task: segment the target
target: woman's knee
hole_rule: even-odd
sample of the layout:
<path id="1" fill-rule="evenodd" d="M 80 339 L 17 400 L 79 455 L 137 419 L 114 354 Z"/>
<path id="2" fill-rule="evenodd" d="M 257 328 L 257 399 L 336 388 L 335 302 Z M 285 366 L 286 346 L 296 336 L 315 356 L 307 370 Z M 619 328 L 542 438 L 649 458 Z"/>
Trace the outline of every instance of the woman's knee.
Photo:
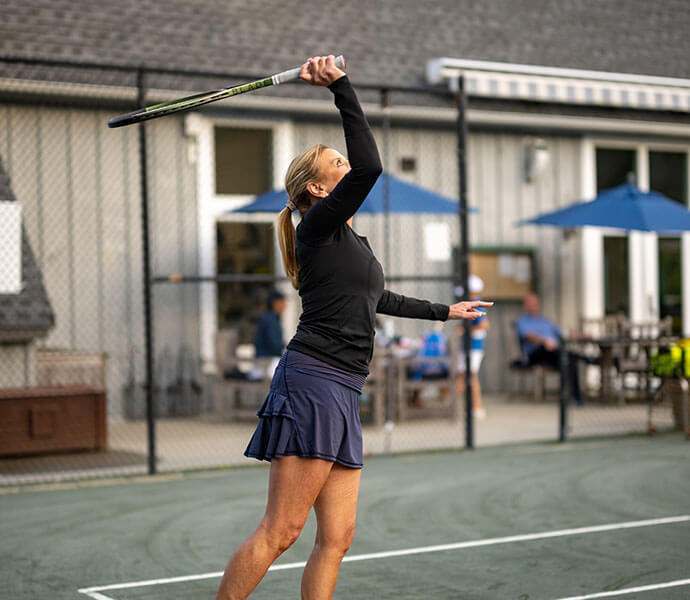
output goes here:
<path id="1" fill-rule="evenodd" d="M 353 522 L 344 526 L 337 531 L 332 531 L 325 534 L 319 530 L 317 537 L 317 543 L 321 549 L 337 554 L 343 555 L 348 551 L 352 544 L 354 538 L 355 528 L 355 523 Z"/>
<path id="2" fill-rule="evenodd" d="M 283 519 L 265 519 L 261 526 L 264 530 L 269 544 L 273 547 L 276 552 L 281 553 L 288 549 L 298 538 L 304 525 L 303 521 Z"/>

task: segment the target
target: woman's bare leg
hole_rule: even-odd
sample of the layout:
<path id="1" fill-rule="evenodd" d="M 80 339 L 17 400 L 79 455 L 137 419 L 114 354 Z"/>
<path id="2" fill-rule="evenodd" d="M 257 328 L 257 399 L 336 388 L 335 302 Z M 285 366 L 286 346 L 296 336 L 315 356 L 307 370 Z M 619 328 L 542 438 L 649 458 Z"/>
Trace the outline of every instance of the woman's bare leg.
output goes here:
<path id="1" fill-rule="evenodd" d="M 473 406 L 474 410 L 483 410 L 481 391 L 480 383 L 479 378 L 477 373 L 473 373 L 471 378 L 472 392 Z"/>
<path id="2" fill-rule="evenodd" d="M 473 372 L 471 379 L 472 393 L 473 407 L 474 411 L 483 409 L 480 382 L 477 374 Z M 463 396 L 465 389 L 465 373 L 461 373 L 457 375 L 456 384 L 456 394 L 459 396 Z"/>
<path id="3" fill-rule="evenodd" d="M 344 467 L 336 463 L 333 468 L 314 505 L 317 521 L 317 531 L 315 545 L 304 571 L 302 581 L 302 600 L 331 600 L 336 585 L 339 567 L 344 556 L 351 544 L 354 536 L 357 502 L 360 480 L 361 470 Z"/>
<path id="4" fill-rule="evenodd" d="M 288 548 L 298 537 L 308 516 L 310 510 L 328 478 L 334 463 L 321 459 L 290 456 L 271 460 L 267 508 L 265 515 L 256 531 L 235 552 L 228 563 L 215 600 L 244 600 L 251 593 L 261 580 L 274 560 Z"/>
<path id="5" fill-rule="evenodd" d="M 465 373 L 463 372 L 458 374 L 456 380 L 456 394 L 461 395 L 464 393 L 465 387 Z"/>

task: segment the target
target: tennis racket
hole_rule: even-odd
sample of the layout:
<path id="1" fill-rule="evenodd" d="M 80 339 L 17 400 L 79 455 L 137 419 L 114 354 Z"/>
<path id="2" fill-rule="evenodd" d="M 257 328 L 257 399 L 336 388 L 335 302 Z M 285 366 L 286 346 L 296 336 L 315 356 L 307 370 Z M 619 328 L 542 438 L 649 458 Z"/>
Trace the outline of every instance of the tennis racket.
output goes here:
<path id="1" fill-rule="evenodd" d="M 297 67 L 268 77 L 248 83 L 210 91 L 142 108 L 132 112 L 111 118 L 108 122 L 109 128 L 121 127 L 185 110 L 262 88 L 297 80 L 302 67 Z M 347 66 L 344 56 L 340 55 L 335 58 L 335 65 L 342 70 Z"/>

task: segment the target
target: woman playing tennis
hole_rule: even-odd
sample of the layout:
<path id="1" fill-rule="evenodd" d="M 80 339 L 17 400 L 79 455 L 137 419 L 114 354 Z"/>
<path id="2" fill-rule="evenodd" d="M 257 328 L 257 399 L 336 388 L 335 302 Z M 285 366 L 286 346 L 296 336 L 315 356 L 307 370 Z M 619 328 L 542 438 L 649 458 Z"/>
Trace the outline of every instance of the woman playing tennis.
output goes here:
<path id="1" fill-rule="evenodd" d="M 260 422 L 244 454 L 271 463 L 266 513 L 256 530 L 236 551 L 228 563 L 216 600 L 244 600 L 262 579 L 271 564 L 297 539 L 313 506 L 318 526 L 315 543 L 302 577 L 301 593 L 304 600 L 327 600 L 333 595 L 341 562 L 353 539 L 362 460 L 362 436 L 357 403 L 373 352 L 375 313 L 432 320 L 475 319 L 484 314 L 477 308 L 491 306 L 492 302 L 462 302 L 449 306 L 402 296 L 384 289 L 384 274 L 365 237 L 357 235 L 351 228 L 351 220 L 382 171 L 375 141 L 346 74 L 334 64 L 334 56 L 310 58 L 302 67 L 299 77 L 310 84 L 329 87 L 341 115 L 349 160 L 333 149 L 317 144 L 293 160 L 286 173 L 287 204 L 278 217 L 278 235 L 286 272 L 301 297 L 303 310 L 296 333 L 288 345 L 273 376 L 270 392 L 259 411 Z M 290 215 L 296 209 L 302 218 L 295 232 Z"/>

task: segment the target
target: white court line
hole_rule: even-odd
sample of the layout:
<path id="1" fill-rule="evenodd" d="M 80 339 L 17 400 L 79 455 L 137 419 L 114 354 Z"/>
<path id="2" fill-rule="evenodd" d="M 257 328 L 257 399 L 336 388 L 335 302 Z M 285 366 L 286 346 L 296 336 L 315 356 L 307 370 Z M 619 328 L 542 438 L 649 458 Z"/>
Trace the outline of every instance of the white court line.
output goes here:
<path id="1" fill-rule="evenodd" d="M 686 522 L 690 521 L 690 515 L 680 515 L 680 516 L 575 528 L 470 541 L 381 552 L 346 556 L 342 562 L 352 562 L 453 550 L 511 543 L 610 531 Z M 223 571 L 207 573 L 105 585 L 79 589 L 78 592 L 89 596 L 95 600 L 114 600 L 98 593 L 102 591 L 143 587 L 221 577 Z M 301 568 L 307 565 L 305 561 L 270 566 L 269 571 L 274 571 Z"/>
<path id="2" fill-rule="evenodd" d="M 571 597 L 557 599 L 560 600 L 590 600 L 609 597 L 619 596 L 628 594 L 674 587 L 690 585 L 690 579 L 684 579 L 661 583 L 622 589 L 618 590 Z"/>
<path id="3" fill-rule="evenodd" d="M 95 600 L 115 600 L 115 599 L 108 596 L 103 595 L 98 592 L 81 592 L 88 596 L 94 599 Z"/>

